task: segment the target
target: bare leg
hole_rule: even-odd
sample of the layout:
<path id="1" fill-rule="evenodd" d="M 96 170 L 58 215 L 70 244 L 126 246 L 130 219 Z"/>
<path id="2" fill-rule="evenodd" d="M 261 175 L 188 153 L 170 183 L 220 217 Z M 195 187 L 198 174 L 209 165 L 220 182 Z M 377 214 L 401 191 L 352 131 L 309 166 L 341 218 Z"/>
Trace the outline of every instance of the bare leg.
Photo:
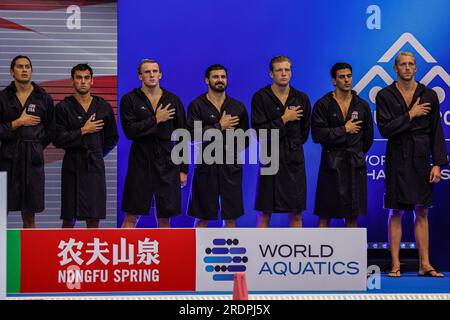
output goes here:
<path id="1" fill-rule="evenodd" d="M 156 227 L 161 228 L 170 228 L 170 219 L 168 218 L 157 218 L 158 226 Z"/>
<path id="2" fill-rule="evenodd" d="M 302 227 L 302 213 L 300 212 L 292 212 L 294 213 L 289 213 L 289 217 L 290 227 L 293 228 L 297 227 L 300 228 Z"/>
<path id="3" fill-rule="evenodd" d="M 403 211 L 396 210 L 390 209 L 389 213 L 388 224 L 388 231 L 389 243 L 391 255 L 391 271 L 389 274 L 390 277 L 401 277 L 400 268 L 401 264 L 400 263 L 400 256 L 399 258 L 400 250 L 400 246 L 402 235 L 402 223 Z"/>
<path id="4" fill-rule="evenodd" d="M 345 218 L 345 227 L 350 228 L 357 228 L 358 226 L 358 218 L 356 217 L 349 217 Z"/>
<path id="5" fill-rule="evenodd" d="M 86 219 L 86 224 L 87 228 L 98 228 L 99 226 L 99 219 Z"/>
<path id="6" fill-rule="evenodd" d="M 421 206 L 415 206 L 415 223 L 414 228 L 416 241 L 417 241 L 419 256 L 420 267 L 419 268 L 419 274 L 423 274 L 429 271 L 434 269 L 430 262 L 429 257 L 429 235 L 428 212 L 428 208 Z M 430 273 L 433 276 L 439 277 L 443 277 L 444 275 L 440 273 L 434 271 Z"/>
<path id="7" fill-rule="evenodd" d="M 139 219 L 139 216 L 134 214 L 126 213 L 125 218 L 122 225 L 122 228 L 135 228 L 137 223 Z"/>
<path id="8" fill-rule="evenodd" d="M 62 228 L 74 228 L 77 221 L 76 219 L 71 219 L 73 220 L 63 220 L 62 224 Z"/>
<path id="9" fill-rule="evenodd" d="M 319 217 L 318 226 L 318 228 L 328 228 L 329 226 L 330 220 L 329 218 Z"/>
<path id="10" fill-rule="evenodd" d="M 225 222 L 225 227 L 228 228 L 235 228 L 236 226 L 236 220 L 234 219 L 227 219 L 229 220 L 224 220 Z"/>
<path id="11" fill-rule="evenodd" d="M 36 228 L 35 221 L 35 213 L 33 212 L 26 211 L 22 211 L 22 214 L 23 228 Z"/>
<path id="12" fill-rule="evenodd" d="M 261 228 L 268 228 L 269 226 L 271 215 L 271 213 L 269 212 L 258 212 L 257 216 L 257 220 L 256 227 Z"/>
<path id="13" fill-rule="evenodd" d="M 208 226 L 209 221 L 208 220 L 200 219 L 195 219 L 194 226 L 196 228 L 207 228 Z"/>

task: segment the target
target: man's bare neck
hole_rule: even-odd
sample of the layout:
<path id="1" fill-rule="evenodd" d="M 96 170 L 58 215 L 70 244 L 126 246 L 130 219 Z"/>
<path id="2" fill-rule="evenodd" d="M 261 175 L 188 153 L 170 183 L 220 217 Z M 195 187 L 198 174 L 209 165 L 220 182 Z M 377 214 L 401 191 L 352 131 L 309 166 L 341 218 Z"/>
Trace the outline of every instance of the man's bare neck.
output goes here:
<path id="1" fill-rule="evenodd" d="M 351 91 L 344 91 L 336 89 L 333 93 L 336 100 L 337 99 L 341 101 L 343 101 L 350 100 L 352 98 L 352 94 Z"/>
<path id="2" fill-rule="evenodd" d="M 159 86 L 153 87 L 147 87 L 143 85 L 141 88 L 142 91 L 148 96 L 161 96 L 162 94 L 162 90 Z"/>
<path id="3" fill-rule="evenodd" d="M 273 92 L 277 95 L 287 95 L 289 93 L 290 87 L 289 85 L 284 86 L 280 86 L 274 83 L 271 86 Z"/>
<path id="4" fill-rule="evenodd" d="M 89 91 L 88 93 L 84 94 L 75 93 L 74 96 L 79 103 L 81 104 L 90 103 L 91 99 L 92 101 L 92 96 Z"/>
<path id="5" fill-rule="evenodd" d="M 226 95 L 225 91 L 219 92 L 212 90 L 208 90 L 207 94 L 207 98 L 210 100 L 217 101 L 221 101 L 225 100 L 226 96 Z"/>
<path id="6" fill-rule="evenodd" d="M 15 85 L 17 92 L 17 93 L 21 94 L 30 93 L 33 89 L 33 85 L 29 82 L 25 84 L 20 83 L 16 81 L 15 80 Z"/>
<path id="7" fill-rule="evenodd" d="M 415 91 L 415 90 L 417 86 L 417 82 L 413 79 L 407 81 L 400 79 L 398 79 L 396 85 L 399 90 L 404 92 Z"/>

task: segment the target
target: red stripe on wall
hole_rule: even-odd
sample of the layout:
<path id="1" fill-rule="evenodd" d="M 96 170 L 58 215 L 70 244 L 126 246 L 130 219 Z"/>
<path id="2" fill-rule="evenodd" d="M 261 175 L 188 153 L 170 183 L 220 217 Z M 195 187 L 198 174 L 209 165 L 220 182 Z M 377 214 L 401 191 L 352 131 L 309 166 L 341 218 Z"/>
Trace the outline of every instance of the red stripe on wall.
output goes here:
<path id="1" fill-rule="evenodd" d="M 0 17 L 0 28 L 8 29 L 21 30 L 26 31 L 37 32 L 34 30 L 19 24 L 17 24 L 13 22 Z"/>
<path id="2" fill-rule="evenodd" d="M 63 0 L 59 1 L 33 0 L 14 0 L 16 1 L 0 2 L 0 10 L 27 10 L 42 11 L 58 9 L 66 8 L 71 5 L 84 6 L 95 5 L 107 3 L 114 3 L 118 1 L 104 0 L 97 0 L 93 1 L 85 0 Z"/>

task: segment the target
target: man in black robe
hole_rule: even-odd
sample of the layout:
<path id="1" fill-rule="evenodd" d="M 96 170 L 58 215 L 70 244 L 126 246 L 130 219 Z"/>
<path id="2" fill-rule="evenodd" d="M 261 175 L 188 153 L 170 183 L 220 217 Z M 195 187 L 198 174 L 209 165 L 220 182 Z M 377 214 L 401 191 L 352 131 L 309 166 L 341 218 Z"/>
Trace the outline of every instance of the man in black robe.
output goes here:
<path id="1" fill-rule="evenodd" d="M 202 134 L 211 129 L 220 130 L 223 137 L 223 159 L 219 159 L 220 163 L 209 164 L 205 163 L 196 164 L 188 212 L 190 216 L 196 218 L 195 227 L 207 227 L 208 221 L 218 219 L 219 203 L 219 197 L 221 218 L 225 221 L 225 227 L 235 227 L 237 218 L 244 214 L 242 186 L 242 164 L 238 163 L 239 152 L 245 148 L 245 142 L 241 138 L 242 145 L 238 147 L 237 140 L 231 150 L 232 142 L 227 140 L 226 135 L 230 130 L 241 129 L 243 134 L 249 128 L 247 111 L 244 105 L 239 101 L 230 97 L 226 94 L 227 82 L 227 69 L 220 65 L 213 65 L 206 69 L 205 80 L 208 87 L 208 92 L 198 97 L 190 103 L 188 108 L 187 127 L 193 137 L 194 133 L 194 122 L 200 122 L 202 127 Z M 210 142 L 202 140 L 200 149 L 201 153 Z M 234 152 L 233 161 L 226 161 L 227 153 Z"/>
<path id="2" fill-rule="evenodd" d="M 254 94 L 252 101 L 251 114 L 252 127 L 256 130 L 264 129 L 269 130 L 274 129 L 279 131 L 279 171 L 273 175 L 259 175 L 258 187 L 255 205 L 255 209 L 259 211 L 257 222 L 257 227 L 268 227 L 272 213 L 289 213 L 290 226 L 302 227 L 301 212 L 306 209 L 306 178 L 303 145 L 308 137 L 310 126 L 310 116 L 311 108 L 309 99 L 306 94 L 301 92 L 290 86 L 292 64 L 288 57 L 282 56 L 277 56 L 270 61 L 270 75 L 272 83 Z"/>
<path id="3" fill-rule="evenodd" d="M 87 228 L 98 228 L 100 219 L 106 218 L 106 182 L 104 158 L 116 145 L 118 140 L 118 135 L 115 117 L 111 105 L 102 98 L 91 94 L 91 87 L 93 83 L 93 72 L 90 66 L 86 64 L 79 64 L 71 69 L 71 78 L 75 91 L 73 95 L 67 97 L 56 106 L 56 136 L 54 142 L 56 147 L 65 149 L 65 154 L 62 165 L 61 214 L 62 228 L 73 228 L 77 220 L 86 220 Z"/>
<path id="4" fill-rule="evenodd" d="M 401 274 L 399 254 L 402 232 L 402 218 L 404 211 L 414 210 L 415 216 L 415 236 L 418 248 L 420 264 L 418 274 L 422 276 L 442 277 L 444 275 L 434 270 L 429 259 L 428 208 L 432 203 L 432 188 L 434 184 L 439 182 L 441 174 L 441 166 L 448 164 L 445 141 L 440 118 L 440 107 L 437 95 L 433 90 L 418 82 L 413 78 L 417 68 L 415 58 L 410 52 L 401 52 L 395 59 L 394 69 L 397 74 L 397 81 L 380 91 L 376 98 L 376 115 L 378 127 L 382 136 L 388 139 L 386 150 L 386 189 L 384 199 L 384 207 L 389 209 L 388 231 L 392 262 L 392 267 L 389 276 L 398 278 Z"/>
<path id="5" fill-rule="evenodd" d="M 31 81 L 32 75 L 32 62 L 28 57 L 20 55 L 11 60 L 10 73 L 14 81 L 0 93 L 0 171 L 6 171 L 8 175 L 8 196 L 8 211 L 22 211 L 23 228 L 35 228 L 35 213 L 44 211 L 44 187 L 45 183 L 44 162 L 44 155 L 43 150 L 52 142 L 54 133 L 54 107 L 52 99 L 43 88 Z"/>
<path id="6" fill-rule="evenodd" d="M 358 96 L 352 89 L 352 67 L 347 63 L 336 63 L 331 70 L 332 81 L 336 90 L 328 93 L 315 103 L 312 113 L 311 130 L 313 141 L 322 145 L 321 161 L 318 176 L 314 213 L 319 216 L 318 227 L 328 227 L 330 222 L 331 218 L 344 218 L 346 227 L 357 227 L 357 216 L 367 214 L 367 177 L 365 157 L 373 142 L 373 120 L 370 108 L 367 102 Z"/>
<path id="7" fill-rule="evenodd" d="M 158 227 L 170 227 L 170 217 L 181 214 L 181 191 L 180 186 L 186 185 L 188 168 L 188 164 L 176 165 L 171 158 L 171 153 L 174 146 L 171 137 L 174 130 L 185 127 L 185 112 L 181 100 L 174 94 L 160 87 L 160 81 L 162 74 L 159 64 L 153 60 L 146 59 L 141 61 L 137 71 L 142 84 L 140 88 L 137 88 L 123 96 L 120 102 L 120 117 L 123 130 L 128 139 L 132 140 L 128 164 L 128 170 L 124 187 L 122 203 L 122 209 L 126 214 L 122 227 L 126 228 L 135 227 L 140 215 L 149 215 L 153 197 L 155 196 Z"/>

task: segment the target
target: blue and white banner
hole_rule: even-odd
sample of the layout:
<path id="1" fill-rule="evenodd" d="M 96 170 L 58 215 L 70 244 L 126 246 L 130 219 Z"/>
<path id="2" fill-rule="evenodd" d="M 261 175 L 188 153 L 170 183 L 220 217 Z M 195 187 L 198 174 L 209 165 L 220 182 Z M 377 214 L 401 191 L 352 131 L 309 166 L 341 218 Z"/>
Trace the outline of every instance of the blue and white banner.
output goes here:
<path id="1" fill-rule="evenodd" d="M 197 259 L 196 291 L 232 291 L 234 272 L 246 272 L 248 291 L 327 291 L 366 290 L 367 269 L 366 230 L 362 228 L 348 229 L 331 228 L 327 229 L 286 229 L 282 228 L 270 229 L 238 229 L 196 229 Z"/>

